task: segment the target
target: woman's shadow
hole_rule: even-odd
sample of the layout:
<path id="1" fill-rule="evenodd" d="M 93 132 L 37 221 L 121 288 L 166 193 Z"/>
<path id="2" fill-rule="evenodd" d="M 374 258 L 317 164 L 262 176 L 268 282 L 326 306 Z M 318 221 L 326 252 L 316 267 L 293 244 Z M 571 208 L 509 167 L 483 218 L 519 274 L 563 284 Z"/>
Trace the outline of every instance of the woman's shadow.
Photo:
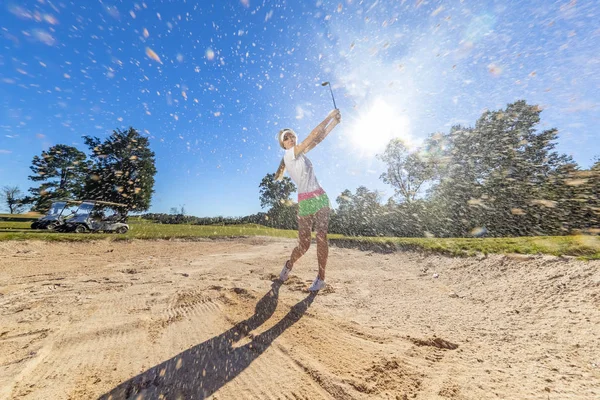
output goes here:
<path id="1" fill-rule="evenodd" d="M 271 290 L 259 300 L 251 317 L 237 324 L 227 331 L 189 349 L 162 363 L 157 365 L 121 384 L 99 398 L 103 400 L 111 400 L 135 398 L 141 393 L 144 399 L 158 399 L 161 394 L 166 398 L 186 398 L 203 399 L 214 393 L 238 375 L 266 350 L 276 338 L 301 318 L 314 300 L 316 294 L 312 293 L 292 307 L 290 311 L 275 325 L 259 335 L 252 337 L 251 342 L 239 347 L 232 346 L 260 326 L 272 316 L 277 306 L 281 282 L 278 280 L 273 282 Z"/>

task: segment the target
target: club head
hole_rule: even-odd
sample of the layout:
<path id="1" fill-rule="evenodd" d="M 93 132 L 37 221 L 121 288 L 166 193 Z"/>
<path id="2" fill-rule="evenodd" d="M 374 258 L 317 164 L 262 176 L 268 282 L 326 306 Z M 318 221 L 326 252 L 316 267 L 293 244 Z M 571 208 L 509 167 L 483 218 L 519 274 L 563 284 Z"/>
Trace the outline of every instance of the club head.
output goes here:
<path id="1" fill-rule="evenodd" d="M 326 82 L 324 82 L 320 85 L 325 86 L 326 86 L 330 84 L 327 80 Z"/>

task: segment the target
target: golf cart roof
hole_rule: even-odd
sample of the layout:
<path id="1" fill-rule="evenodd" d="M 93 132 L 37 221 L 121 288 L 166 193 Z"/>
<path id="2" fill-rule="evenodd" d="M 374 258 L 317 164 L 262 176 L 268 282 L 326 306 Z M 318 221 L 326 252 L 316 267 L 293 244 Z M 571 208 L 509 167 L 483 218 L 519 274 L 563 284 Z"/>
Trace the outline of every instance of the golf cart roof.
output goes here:
<path id="1" fill-rule="evenodd" d="M 117 203 L 104 201 L 94 200 L 83 200 L 82 202 L 95 204 L 107 206 L 118 207 L 125 207 L 123 208 L 129 207 L 125 204 Z"/>
<path id="2" fill-rule="evenodd" d="M 80 206 L 82 202 L 80 201 L 68 199 L 53 199 L 50 206 L 47 211 L 45 215 L 40 218 L 40 220 L 47 221 L 52 221 L 57 220 L 65 213 L 67 209 L 71 208 L 75 205 Z"/>
<path id="3" fill-rule="evenodd" d="M 65 199 L 54 199 L 53 198 L 52 203 L 56 203 L 63 202 L 68 203 L 81 204 L 82 202 L 81 200 Z"/>

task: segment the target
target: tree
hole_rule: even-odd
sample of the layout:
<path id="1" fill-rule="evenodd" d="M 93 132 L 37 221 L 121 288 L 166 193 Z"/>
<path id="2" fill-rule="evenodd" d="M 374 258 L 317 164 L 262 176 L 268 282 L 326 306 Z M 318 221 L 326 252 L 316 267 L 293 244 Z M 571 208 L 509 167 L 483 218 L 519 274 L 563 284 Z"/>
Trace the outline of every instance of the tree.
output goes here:
<path id="1" fill-rule="evenodd" d="M 8 209 L 10 214 L 20 213 L 24 210 L 23 198 L 22 194 L 20 190 L 17 186 L 4 186 L 0 191 L 0 198 L 3 204 L 5 204 Z"/>
<path id="2" fill-rule="evenodd" d="M 29 192 L 33 195 L 27 200 L 33 204 L 33 209 L 39 211 L 43 211 L 47 210 L 52 200 L 58 198 L 72 198 L 77 199 L 82 196 L 85 179 L 88 171 L 89 165 L 86 154 L 71 146 L 58 144 L 41 153 L 41 157 L 34 156 L 30 169 L 35 173 L 28 178 L 35 182 L 41 182 L 39 187 L 30 188 Z"/>
<path id="3" fill-rule="evenodd" d="M 453 127 L 449 134 L 437 142 L 444 144 L 440 154 L 446 161 L 446 167 L 442 169 L 441 179 L 433 194 L 437 210 L 441 211 L 443 227 L 447 228 L 446 234 L 450 236 L 467 236 L 472 229 L 485 228 L 494 236 L 545 234 L 548 229 L 553 230 L 556 225 L 548 223 L 553 217 L 545 207 L 554 203 L 550 202 L 550 177 L 562 166 L 573 162 L 571 158 L 553 151 L 557 134 L 556 128 L 537 132 L 536 127 L 540 120 L 541 109 L 524 101 L 518 101 L 509 105 L 503 110 L 484 112 L 473 128 Z M 434 140 L 427 144 L 435 149 Z"/>
<path id="4" fill-rule="evenodd" d="M 556 210 L 560 212 L 562 229 L 567 233 L 573 233 L 582 231 L 596 234 L 600 233 L 600 201 L 597 194 L 600 193 L 600 160 L 596 160 L 589 170 L 579 170 L 576 165 L 567 165 L 555 174 L 554 199 L 557 205 Z"/>
<path id="5" fill-rule="evenodd" d="M 579 229 L 592 227 L 588 224 L 594 224 L 594 216 L 588 206 L 590 198 L 595 198 L 596 196 L 589 196 L 590 182 L 590 178 L 593 178 L 592 171 L 580 170 L 576 164 L 566 164 L 553 172 L 550 178 L 546 197 L 548 201 L 547 204 L 551 207 L 544 207 L 543 211 L 545 219 L 544 227 L 546 233 L 555 235 L 562 234 L 570 234 Z M 544 205 L 540 204 L 538 208 Z"/>
<path id="6" fill-rule="evenodd" d="M 181 215 L 185 216 L 186 215 L 186 211 L 184 207 L 184 205 L 180 205 L 180 208 L 176 207 L 171 207 L 170 210 L 169 214 L 174 215 Z"/>
<path id="7" fill-rule="evenodd" d="M 149 209 L 155 181 L 154 177 L 156 173 L 154 152 L 150 150 L 148 138 L 142 136 L 132 127 L 124 131 L 117 129 L 103 143 L 99 138 L 84 136 L 84 140 L 92 152 L 93 165 L 85 185 L 85 194 L 92 199 L 107 201 L 124 204 L 127 211 L 134 210 L 138 212 L 144 211 Z"/>
<path id="8" fill-rule="evenodd" d="M 431 216 L 435 216 L 428 211 L 429 202 L 424 199 L 416 199 L 416 201 L 396 203 L 393 198 L 389 198 L 387 203 L 383 206 L 379 224 L 378 233 L 383 236 L 410 237 L 421 237 L 432 234 L 431 225 L 437 226 L 435 222 L 431 223 Z"/>
<path id="9" fill-rule="evenodd" d="M 474 129 L 458 125 L 452 127 L 448 135 L 434 135 L 429 138 L 426 146 L 430 154 L 435 154 L 437 159 L 445 161 L 436 163 L 439 183 L 430 190 L 429 203 L 429 208 L 437 218 L 436 230 L 432 233 L 436 236 L 466 236 L 473 227 L 478 225 L 478 221 L 474 219 L 473 213 L 480 210 L 475 209 L 471 200 L 481 198 L 481 183 L 475 167 L 478 162 L 474 153 L 474 145 L 476 133 Z"/>
<path id="10" fill-rule="evenodd" d="M 426 181 L 431 180 L 434 176 L 434 170 L 431 164 L 420 156 L 418 152 L 409 152 L 402 140 L 397 138 L 391 140 L 388 144 L 383 154 L 376 156 L 382 161 L 387 164 L 387 172 L 383 173 L 380 177 L 384 182 L 393 186 L 397 195 L 407 202 L 414 201 L 421 187 Z"/>
<path id="11" fill-rule="evenodd" d="M 590 178 L 588 183 L 587 181 L 586 190 L 587 198 L 586 207 L 591 217 L 588 221 L 589 226 L 595 234 L 600 234 L 600 200 L 598 196 L 600 192 L 600 159 L 596 158 L 594 165 L 590 168 Z"/>
<path id="12" fill-rule="evenodd" d="M 337 198 L 338 208 L 335 213 L 331 217 L 331 228 L 332 232 L 355 236 L 377 236 L 382 234 L 383 229 L 381 216 L 383 209 L 380 203 L 381 197 L 379 193 L 370 190 L 363 186 L 360 186 L 353 195 L 347 188 Z"/>
<path id="13" fill-rule="evenodd" d="M 270 173 L 265 176 L 259 185 L 260 191 L 260 197 L 261 207 L 264 208 L 270 207 L 265 217 L 268 225 L 274 227 L 284 229 L 297 229 L 297 210 L 298 206 L 290 198 L 291 193 L 296 192 L 296 187 L 289 177 L 285 177 L 281 180 L 275 180 L 275 173 Z"/>
<path id="14" fill-rule="evenodd" d="M 260 191 L 260 198 L 261 208 L 270 208 L 278 206 L 282 204 L 291 203 L 290 194 L 296 191 L 296 187 L 289 177 L 285 177 L 279 181 L 275 180 L 275 173 L 269 173 L 264 177 L 259 185 Z"/>

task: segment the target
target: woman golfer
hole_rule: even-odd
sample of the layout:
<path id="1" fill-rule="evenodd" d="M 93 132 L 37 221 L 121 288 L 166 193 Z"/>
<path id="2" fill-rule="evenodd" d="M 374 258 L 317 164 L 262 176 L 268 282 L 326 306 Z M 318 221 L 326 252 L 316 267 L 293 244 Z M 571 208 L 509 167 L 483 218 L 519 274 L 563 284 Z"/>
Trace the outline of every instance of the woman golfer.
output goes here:
<path id="1" fill-rule="evenodd" d="M 297 136 L 292 129 L 282 129 L 278 136 L 280 146 L 285 149 L 284 157 L 275 175 L 276 180 L 281 180 L 286 169 L 294 182 L 298 187 L 298 210 L 299 242 L 284 265 L 279 277 L 281 281 L 286 281 L 296 261 L 309 249 L 311 241 L 311 232 L 314 224 L 316 232 L 318 264 L 319 268 L 318 275 L 308 290 L 313 291 L 318 291 L 325 287 L 325 272 L 328 255 L 328 244 L 327 237 L 330 208 L 329 200 L 325 192 L 319 184 L 314 173 L 312 162 L 304 155 L 322 141 L 341 120 L 340 110 L 335 109 L 316 127 L 312 131 L 303 142 L 297 145 Z"/>

